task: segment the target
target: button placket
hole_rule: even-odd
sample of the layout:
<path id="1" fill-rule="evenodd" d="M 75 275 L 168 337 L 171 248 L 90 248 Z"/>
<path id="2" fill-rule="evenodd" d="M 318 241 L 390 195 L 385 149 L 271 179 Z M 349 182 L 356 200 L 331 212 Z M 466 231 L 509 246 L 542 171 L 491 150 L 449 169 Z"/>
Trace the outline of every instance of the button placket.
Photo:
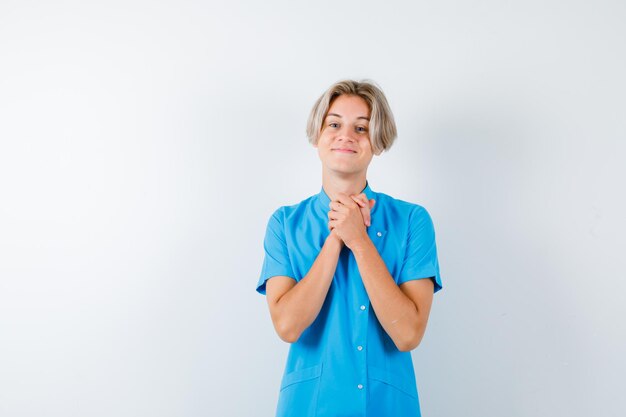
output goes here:
<path id="1" fill-rule="evenodd" d="M 358 328 L 363 330 L 355 341 L 355 348 L 357 352 L 357 362 L 359 365 L 360 371 L 356 383 L 356 387 L 359 392 L 367 393 L 364 386 L 367 376 L 367 356 L 364 351 L 364 347 L 367 343 L 368 324 L 369 320 L 368 305 L 364 303 L 357 306 L 359 315 L 357 315 Z M 364 395 L 361 400 L 364 402 L 362 404 L 365 410 L 367 406 L 367 395 Z"/>

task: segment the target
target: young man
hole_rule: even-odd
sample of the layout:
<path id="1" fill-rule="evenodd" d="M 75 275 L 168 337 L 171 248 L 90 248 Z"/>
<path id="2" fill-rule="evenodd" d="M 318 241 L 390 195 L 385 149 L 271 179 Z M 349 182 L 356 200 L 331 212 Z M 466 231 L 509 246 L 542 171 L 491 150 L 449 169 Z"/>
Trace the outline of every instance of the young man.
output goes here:
<path id="1" fill-rule="evenodd" d="M 265 258 L 256 291 L 266 294 L 272 321 L 280 338 L 291 345 L 281 385 L 277 411 L 278 417 L 385 416 L 420 416 L 419 401 L 410 351 L 418 346 L 425 332 L 434 293 L 442 288 L 436 250 L 434 229 L 430 216 L 423 207 L 372 191 L 367 180 L 367 169 L 373 157 L 390 148 L 396 136 L 395 122 L 384 95 L 373 83 L 347 80 L 334 84 L 318 100 L 312 109 L 307 128 L 308 139 L 318 151 L 322 166 L 322 188 L 320 193 L 293 205 L 280 207 L 270 216 L 264 242 Z"/>

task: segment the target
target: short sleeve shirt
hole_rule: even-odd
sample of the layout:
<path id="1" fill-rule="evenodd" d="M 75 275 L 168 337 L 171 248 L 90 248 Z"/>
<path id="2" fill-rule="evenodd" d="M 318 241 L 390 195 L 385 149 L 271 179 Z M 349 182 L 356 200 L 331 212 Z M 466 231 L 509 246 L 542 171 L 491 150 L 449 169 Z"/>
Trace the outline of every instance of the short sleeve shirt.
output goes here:
<path id="1" fill-rule="evenodd" d="M 291 344 L 280 388 L 276 417 L 387 416 L 420 416 L 419 401 L 411 353 L 399 351 L 392 340 L 383 329 L 370 305 L 369 298 L 361 279 L 357 263 L 350 249 L 344 246 L 341 252 L 332 282 L 321 310 L 314 322 L 303 332 L 298 340 Z M 438 262 L 433 223 L 429 214 L 422 206 L 393 198 L 385 194 L 372 191 L 368 181 L 363 192 L 376 202 L 371 212 L 371 224 L 367 232 L 396 283 L 400 285 L 410 280 L 432 278 L 435 293 L 442 288 Z M 265 257 L 256 290 L 265 295 L 267 280 L 275 276 L 288 276 L 298 282 L 308 273 L 330 232 L 328 228 L 328 215 L 330 199 L 322 187 L 320 193 L 291 206 L 282 206 L 273 213 L 268 221 L 264 243 Z"/>

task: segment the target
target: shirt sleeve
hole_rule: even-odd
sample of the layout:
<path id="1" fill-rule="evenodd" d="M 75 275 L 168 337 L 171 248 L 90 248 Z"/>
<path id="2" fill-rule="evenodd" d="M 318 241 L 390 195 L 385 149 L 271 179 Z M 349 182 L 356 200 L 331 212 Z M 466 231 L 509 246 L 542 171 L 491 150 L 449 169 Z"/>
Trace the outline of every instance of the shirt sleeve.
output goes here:
<path id="1" fill-rule="evenodd" d="M 285 237 L 285 231 L 283 223 L 284 217 L 283 211 L 280 208 L 273 213 L 268 222 L 264 242 L 264 259 L 260 276 L 256 290 L 261 294 L 266 295 L 266 281 L 273 276 L 283 276 L 294 277 Z"/>
<path id="2" fill-rule="evenodd" d="M 397 283 L 400 285 L 411 280 L 426 278 L 433 278 L 435 293 L 443 288 L 440 276 L 435 237 L 435 232 L 432 220 L 428 212 L 422 206 L 417 206 L 411 213 L 409 217 L 409 224 L 405 256 Z"/>

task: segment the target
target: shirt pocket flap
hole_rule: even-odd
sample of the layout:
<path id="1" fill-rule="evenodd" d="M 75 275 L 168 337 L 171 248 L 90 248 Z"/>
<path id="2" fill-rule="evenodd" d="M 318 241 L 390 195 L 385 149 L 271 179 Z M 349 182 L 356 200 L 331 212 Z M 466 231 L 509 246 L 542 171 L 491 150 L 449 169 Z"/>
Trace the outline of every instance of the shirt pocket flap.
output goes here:
<path id="1" fill-rule="evenodd" d="M 404 378 L 397 374 L 389 371 L 374 367 L 370 366 L 368 371 L 368 375 L 370 379 L 376 380 L 383 383 L 391 386 L 412 397 L 417 398 L 416 392 L 417 390 L 414 382 L 408 381 Z"/>
<path id="2" fill-rule="evenodd" d="M 298 383 L 317 378 L 321 375 L 322 369 L 322 364 L 311 367 L 305 368 L 298 370 L 285 374 L 282 380 L 280 389 L 282 390 L 288 386 Z"/>

